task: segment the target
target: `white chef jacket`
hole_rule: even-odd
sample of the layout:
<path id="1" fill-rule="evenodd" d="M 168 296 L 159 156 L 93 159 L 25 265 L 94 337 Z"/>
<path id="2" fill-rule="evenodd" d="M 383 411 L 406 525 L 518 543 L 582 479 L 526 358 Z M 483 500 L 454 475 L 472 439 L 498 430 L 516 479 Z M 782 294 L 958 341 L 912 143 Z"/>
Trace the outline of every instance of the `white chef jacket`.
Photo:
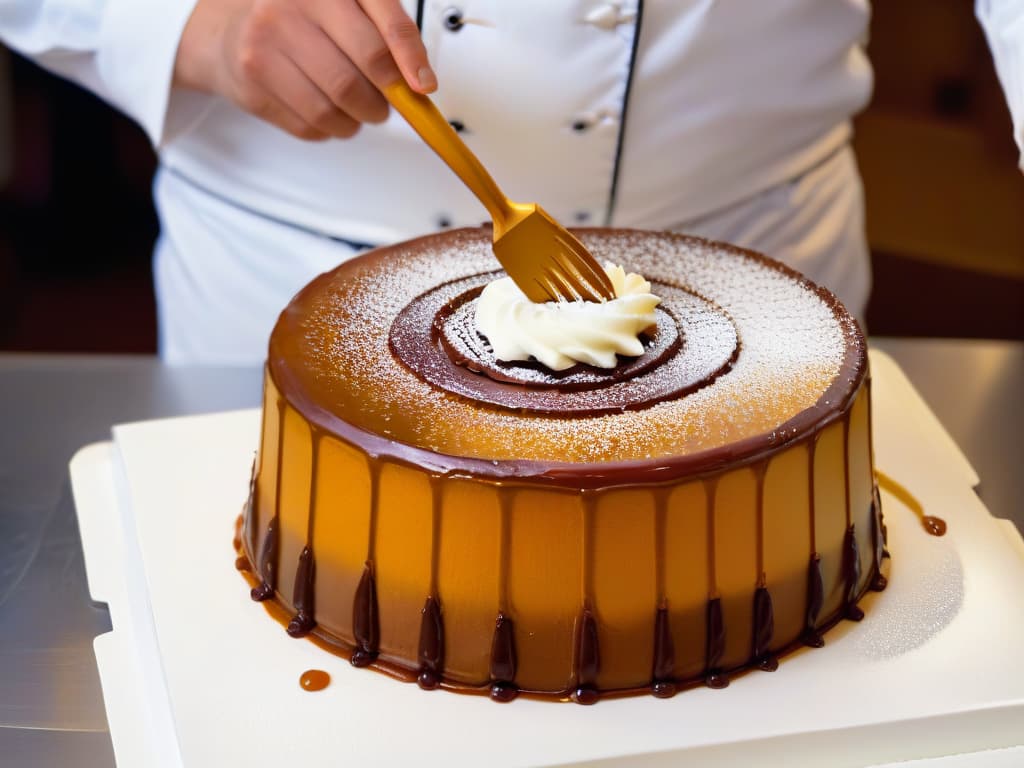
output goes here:
<path id="1" fill-rule="evenodd" d="M 869 98 L 872 72 L 861 47 L 870 13 L 865 0 L 403 0 L 418 23 L 441 86 L 434 99 L 512 199 L 537 200 L 564 223 L 680 229 L 745 244 L 788 262 L 834 290 L 858 314 L 864 309 L 869 280 L 860 183 L 849 150 L 850 118 Z M 154 190 L 163 228 L 155 265 L 163 356 L 173 362 L 250 362 L 261 360 L 275 315 L 300 285 L 359 250 L 354 244 L 386 243 L 453 226 L 475 226 L 488 218 L 485 210 L 396 114 L 382 126 L 367 126 L 351 141 L 300 142 L 218 98 L 169 88 L 177 42 L 195 0 L 38 0 L 5 5 L 0 1 L 0 36 L 41 63 L 87 86 L 140 122 L 160 151 L 161 167 Z M 1024 3 L 978 1 L 994 50 L 1020 55 Z M 1024 91 L 1020 59 L 1000 67 L 1021 140 Z"/>

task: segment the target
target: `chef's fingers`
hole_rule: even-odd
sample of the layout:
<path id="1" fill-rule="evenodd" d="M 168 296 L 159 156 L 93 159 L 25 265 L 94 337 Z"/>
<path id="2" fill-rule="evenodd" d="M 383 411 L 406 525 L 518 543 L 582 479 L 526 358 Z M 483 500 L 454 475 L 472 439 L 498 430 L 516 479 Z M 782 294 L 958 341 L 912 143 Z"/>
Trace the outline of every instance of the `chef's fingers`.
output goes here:
<path id="1" fill-rule="evenodd" d="M 309 123 L 267 90 L 258 86 L 251 86 L 243 98 L 239 100 L 239 105 L 252 114 L 265 120 L 292 135 L 298 138 L 311 141 L 321 141 L 327 139 L 330 135 L 315 128 Z"/>
<path id="2" fill-rule="evenodd" d="M 322 28 L 304 17 L 293 23 L 287 24 L 282 31 L 287 43 L 283 48 L 287 55 L 335 106 L 359 122 L 380 123 L 388 117 L 388 105 L 383 96 L 364 75 L 353 61 L 354 51 L 341 50 Z M 400 76 L 385 47 L 394 80 Z M 372 28 L 368 20 L 362 17 L 364 23 Z"/>
<path id="3" fill-rule="evenodd" d="M 352 137 L 359 129 L 359 122 L 343 111 L 286 55 L 274 52 L 267 57 L 268 65 L 262 76 L 268 90 L 284 105 L 311 127 L 316 133 L 344 138 Z"/>
<path id="4" fill-rule="evenodd" d="M 373 23 L 397 64 L 404 78 L 413 90 L 423 93 L 433 92 L 437 86 L 436 76 L 430 66 L 425 47 L 416 24 L 403 10 L 399 0 L 358 0 L 359 4 Z M 371 77 L 378 86 L 388 85 L 390 82 L 380 82 Z"/>

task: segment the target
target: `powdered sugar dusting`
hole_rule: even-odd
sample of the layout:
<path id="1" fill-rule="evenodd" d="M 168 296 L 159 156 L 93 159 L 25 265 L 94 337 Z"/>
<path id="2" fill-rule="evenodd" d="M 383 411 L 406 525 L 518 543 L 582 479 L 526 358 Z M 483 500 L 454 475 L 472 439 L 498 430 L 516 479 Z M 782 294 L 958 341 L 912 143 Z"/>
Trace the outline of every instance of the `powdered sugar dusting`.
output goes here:
<path id="1" fill-rule="evenodd" d="M 740 353 L 732 369 L 709 386 L 684 397 L 639 410 L 596 417 L 567 419 L 514 413 L 472 403 L 428 385 L 394 358 L 387 341 L 392 320 L 412 299 L 444 282 L 495 269 L 487 232 L 468 230 L 422 241 L 412 250 L 393 249 L 388 256 L 356 259 L 339 267 L 297 298 L 275 330 L 275 342 L 288 348 L 288 359 L 305 361 L 296 377 L 315 389 L 327 408 L 357 426 L 400 441 L 440 453 L 473 458 L 587 462 L 679 456 L 721 446 L 749 436 L 768 433 L 816 403 L 841 370 L 848 335 L 855 332 L 851 320 L 838 321 L 832 309 L 813 289 L 778 269 L 715 244 L 645 233 L 584 234 L 581 238 L 599 261 L 614 261 L 654 281 L 689 289 L 726 310 L 739 337 Z"/>

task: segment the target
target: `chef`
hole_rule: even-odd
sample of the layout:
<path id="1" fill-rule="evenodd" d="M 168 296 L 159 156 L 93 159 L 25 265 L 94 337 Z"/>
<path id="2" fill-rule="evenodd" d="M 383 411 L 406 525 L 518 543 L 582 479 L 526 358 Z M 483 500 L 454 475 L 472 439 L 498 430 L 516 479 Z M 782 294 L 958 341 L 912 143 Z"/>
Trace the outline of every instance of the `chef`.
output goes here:
<path id="1" fill-rule="evenodd" d="M 870 17 L 865 0 L 202 0 L 27 0 L 0 8 L 0 38 L 45 66 L 86 86 L 141 123 L 159 152 L 160 167 L 153 187 L 162 229 L 155 256 L 161 356 L 171 363 L 259 363 L 276 315 L 300 286 L 363 248 L 487 220 L 483 207 L 384 101 L 377 89 L 400 76 L 431 97 L 512 199 L 539 202 L 567 226 L 606 225 L 680 230 L 751 247 L 785 261 L 836 292 L 854 313 L 862 316 L 870 286 L 861 186 L 851 147 L 851 117 L 869 101 L 873 74 L 862 47 Z M 1024 2 L 977 1 L 1013 111 L 1018 144 L 1024 137 Z"/>

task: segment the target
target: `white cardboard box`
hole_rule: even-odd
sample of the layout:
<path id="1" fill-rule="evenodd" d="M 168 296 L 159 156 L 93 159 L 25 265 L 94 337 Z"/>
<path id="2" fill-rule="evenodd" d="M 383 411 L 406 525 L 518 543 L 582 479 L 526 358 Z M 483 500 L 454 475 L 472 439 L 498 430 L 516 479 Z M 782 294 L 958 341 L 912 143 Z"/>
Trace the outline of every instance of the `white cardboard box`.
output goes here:
<path id="1" fill-rule="evenodd" d="M 798 651 L 783 658 L 778 672 L 744 674 L 725 690 L 693 689 L 666 701 L 649 697 L 608 700 L 591 707 L 519 699 L 508 705 L 416 687 L 352 666 L 305 641 L 294 641 L 249 598 L 247 585 L 233 567 L 232 532 L 247 490 L 249 468 L 258 438 L 257 410 L 115 426 L 112 441 L 84 447 L 70 463 L 91 595 L 110 606 L 113 630 L 96 638 L 96 651 L 117 762 L 120 766 L 316 766 L 389 764 L 508 765 L 621 764 L 637 765 L 856 766 L 993 750 L 934 762 L 934 766 L 1024 766 L 1024 707 L 1024 665 L 1017 663 L 1024 640 L 1024 542 L 1011 523 L 992 518 L 974 493 L 975 473 L 890 357 L 871 353 L 877 467 L 906 486 L 950 527 L 945 538 L 927 536 L 912 513 L 882 494 L 893 559 L 888 590 L 865 597 L 866 618 L 859 624 L 844 622 L 826 635 L 826 648 Z M 333 683 L 315 695 L 299 689 L 298 677 L 310 667 L 328 670 Z"/>

